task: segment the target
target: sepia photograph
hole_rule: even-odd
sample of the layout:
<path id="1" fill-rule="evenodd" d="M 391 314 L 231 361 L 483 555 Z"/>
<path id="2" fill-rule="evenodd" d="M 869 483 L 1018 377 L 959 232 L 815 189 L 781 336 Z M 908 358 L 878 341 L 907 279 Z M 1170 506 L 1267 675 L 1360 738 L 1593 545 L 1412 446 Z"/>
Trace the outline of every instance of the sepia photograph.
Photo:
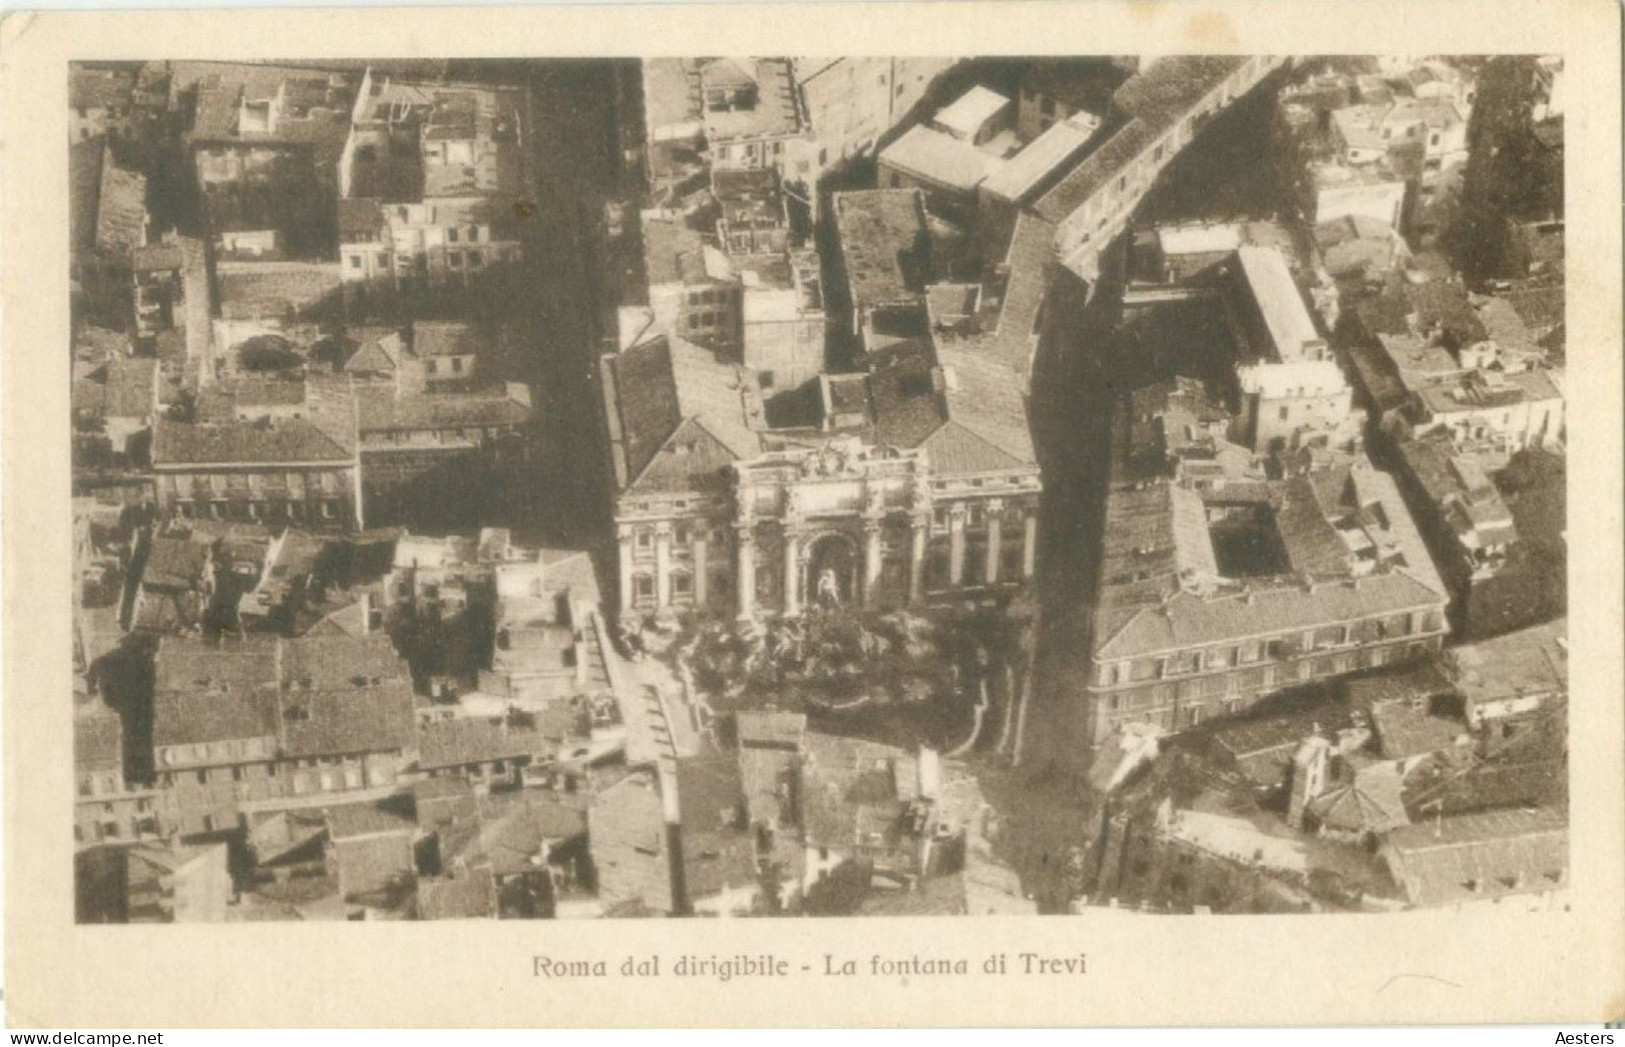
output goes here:
<path id="1" fill-rule="evenodd" d="M 742 56 L 76 61 L 66 68 L 71 281 L 72 713 L 74 917 L 78 924 L 1023 915 L 1389 914 L 1407 910 L 1566 911 L 1570 903 L 1564 132 L 1573 85 L 1561 54 L 1218 54 L 1185 50 L 1112 54 Z"/>
<path id="2" fill-rule="evenodd" d="M 1509 1024 L 1546 1043 L 1619 1018 L 1625 962 L 1625 414 L 1619 10 L 1606 0 L 1246 0 L 689 3 L 19 12 L 0 18 L 0 524 L 5 1024 L 89 1044 L 94 1029 L 155 1045 L 196 1030 L 642 1028 L 1223 1030 Z"/>

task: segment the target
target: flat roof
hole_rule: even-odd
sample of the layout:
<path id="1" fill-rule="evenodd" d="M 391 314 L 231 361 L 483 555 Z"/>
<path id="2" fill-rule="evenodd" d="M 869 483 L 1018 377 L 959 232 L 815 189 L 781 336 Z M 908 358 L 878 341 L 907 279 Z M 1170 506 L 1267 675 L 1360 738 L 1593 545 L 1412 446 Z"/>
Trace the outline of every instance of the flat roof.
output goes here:
<path id="1" fill-rule="evenodd" d="M 713 143 L 793 135 L 801 130 L 801 113 L 796 101 L 794 80 L 789 60 L 777 58 L 759 58 L 754 61 L 754 69 L 746 70 L 741 63 L 750 64 L 749 59 L 735 59 L 732 63 L 748 75 L 754 74 L 757 95 L 751 108 L 727 110 L 701 109 L 706 137 Z M 714 63 L 705 68 L 713 69 Z"/>
<path id="2" fill-rule="evenodd" d="M 982 85 L 976 85 L 947 106 L 938 111 L 934 118 L 934 122 L 956 135 L 970 137 L 982 126 L 1010 104 L 1011 99 Z"/>
<path id="3" fill-rule="evenodd" d="M 881 152 L 880 162 L 956 190 L 971 192 L 1001 166 L 999 159 L 952 135 L 924 126 L 915 126 Z"/>
<path id="4" fill-rule="evenodd" d="M 1539 694 L 1568 690 L 1567 619 L 1561 618 L 1490 639 L 1453 648 L 1446 656 L 1447 670 L 1458 691 L 1471 702 L 1487 702 L 1528 694 Z"/>
<path id="5" fill-rule="evenodd" d="M 1277 249 L 1243 246 L 1237 252 L 1243 275 L 1264 319 L 1277 352 L 1284 361 L 1299 356 L 1306 345 L 1322 341 L 1282 255 Z"/>
<path id="6" fill-rule="evenodd" d="M 1159 226 L 1156 231 L 1160 248 L 1165 255 L 1188 254 L 1224 253 L 1238 250 L 1243 244 L 1241 228 L 1233 224 L 1205 224 Z"/>
<path id="7" fill-rule="evenodd" d="M 868 190 L 835 194 L 834 208 L 842 258 L 854 306 L 860 309 L 882 304 L 919 299 L 922 293 L 929 261 L 929 232 L 926 224 L 923 197 L 918 189 L 900 190 Z"/>
<path id="8" fill-rule="evenodd" d="M 988 192 L 1005 200 L 1020 201 L 1085 146 L 1098 125 L 1088 127 L 1069 119 L 1051 126 L 988 177 L 983 187 Z"/>

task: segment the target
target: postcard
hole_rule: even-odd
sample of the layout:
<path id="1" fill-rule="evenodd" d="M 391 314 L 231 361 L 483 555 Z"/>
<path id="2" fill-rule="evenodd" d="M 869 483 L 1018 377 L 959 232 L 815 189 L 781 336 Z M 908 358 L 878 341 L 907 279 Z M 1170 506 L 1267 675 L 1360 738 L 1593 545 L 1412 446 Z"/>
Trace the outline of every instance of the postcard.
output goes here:
<path id="1" fill-rule="evenodd" d="M 1621 677 L 1619 73 L 1614 6 L 1459 3 L 812 4 L 11 14 L 4 22 L 5 662 L 8 1021 L 19 1026 L 1162 1025 L 1604 1021 L 1625 1013 L 1625 782 Z"/>

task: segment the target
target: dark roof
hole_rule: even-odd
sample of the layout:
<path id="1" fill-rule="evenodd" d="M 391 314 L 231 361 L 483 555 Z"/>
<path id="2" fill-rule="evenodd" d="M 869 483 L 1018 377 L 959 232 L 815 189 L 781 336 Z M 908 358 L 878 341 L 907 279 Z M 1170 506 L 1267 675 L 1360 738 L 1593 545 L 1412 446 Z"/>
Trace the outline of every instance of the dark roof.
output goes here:
<path id="1" fill-rule="evenodd" d="M 467 718 L 435 722 L 418 728 L 420 766 L 426 769 L 455 767 L 543 754 L 552 751 L 553 747 L 538 732 L 514 729 L 482 719 Z"/>
<path id="2" fill-rule="evenodd" d="M 1526 695 L 1549 696 L 1568 691 L 1569 674 L 1566 617 L 1452 648 L 1445 657 L 1445 670 L 1458 691 L 1470 703 L 1494 702 Z"/>
<path id="3" fill-rule="evenodd" d="M 493 340 L 486 330 L 475 324 L 456 321 L 420 321 L 413 324 L 411 338 L 411 349 L 414 354 L 421 358 L 444 356 L 469 355 L 481 356 L 489 353 L 493 346 Z"/>
<path id="4" fill-rule="evenodd" d="M 1452 746 L 1468 732 L 1468 727 L 1462 720 L 1429 712 L 1426 708 L 1415 708 L 1406 700 L 1391 700 L 1371 703 L 1370 716 L 1378 741 L 1380 754 L 1387 759 L 1398 759 L 1435 752 Z"/>
<path id="5" fill-rule="evenodd" d="M 261 737 L 278 737 L 283 756 L 297 757 L 398 749 L 410 746 L 414 734 L 410 675 L 385 635 L 341 636 L 218 644 L 172 637 L 162 639 L 156 658 L 154 744 L 171 745 Z"/>
<path id="6" fill-rule="evenodd" d="M 662 336 L 627 348 L 608 358 L 606 370 L 615 394 L 611 409 L 617 412 L 628 487 L 656 490 L 683 490 L 716 474 L 734 460 L 752 456 L 760 450 L 760 441 L 746 425 L 741 383 L 737 368 L 702 348 L 679 338 Z"/>
<path id="7" fill-rule="evenodd" d="M 146 241 L 146 179 L 142 174 L 119 167 L 103 135 L 70 145 L 70 239 L 75 250 L 99 249 L 127 259 Z"/>
<path id="8" fill-rule="evenodd" d="M 333 805 L 323 809 L 330 838 L 335 842 L 383 833 L 408 834 L 415 832 L 417 827 L 412 814 L 408 797 L 396 796 L 380 801 L 372 801 Z"/>
<path id="9" fill-rule="evenodd" d="M 215 644 L 190 638 L 163 637 L 155 655 L 153 744 L 161 746 L 277 736 L 279 724 L 277 681 L 278 643 L 255 641 Z"/>
<path id="10" fill-rule="evenodd" d="M 881 832 L 885 844 L 897 843 L 905 803 L 915 798 L 917 785 L 917 759 L 905 750 L 866 740 L 809 732 L 806 737 L 806 757 L 801 766 L 802 783 L 800 793 L 805 838 L 810 845 L 845 850 L 874 842 L 864 837 L 871 831 Z"/>
<path id="11" fill-rule="evenodd" d="M 1410 401 L 1409 392 L 1390 353 L 1378 339 L 1361 337 L 1348 340 L 1345 344 L 1345 358 L 1351 363 L 1357 380 L 1378 416 L 1404 405 Z"/>
<path id="12" fill-rule="evenodd" d="M 82 67 L 75 64 L 70 70 L 70 107 L 89 109 L 117 109 L 132 104 L 136 84 L 133 71 Z"/>
<path id="13" fill-rule="evenodd" d="M 96 221 L 96 247 L 128 258 L 133 251 L 145 243 L 147 222 L 146 199 L 146 179 L 144 175 L 120 167 L 109 152 L 102 162 Z"/>
<path id="14" fill-rule="evenodd" d="M 616 395 L 613 409 L 618 410 L 628 482 L 639 476 L 682 422 L 681 409 L 673 376 L 670 341 L 662 337 L 623 350 L 608 360 Z"/>
<path id="15" fill-rule="evenodd" d="M 284 320 L 312 315 L 331 305 L 340 297 L 342 277 L 337 262 L 249 262 L 222 264 L 217 272 L 221 313 L 227 318 L 264 318 Z"/>
<path id="16" fill-rule="evenodd" d="M 588 830 L 589 795 L 582 793 L 561 793 L 548 790 L 523 790 L 518 792 L 493 794 L 480 800 L 480 816 L 483 822 L 480 845 L 497 875 L 507 875 L 528 868 L 531 857 L 541 854 L 544 841 L 558 842 L 584 836 Z"/>
<path id="17" fill-rule="evenodd" d="M 1522 730 L 1506 739 L 1493 739 L 1482 745 L 1482 757 L 1476 759 L 1459 751 L 1448 751 L 1409 774 L 1406 783 L 1406 800 L 1414 820 L 1499 808 L 1530 807 L 1566 803 L 1568 785 L 1567 760 L 1567 709 L 1559 704 L 1524 722 Z"/>
<path id="18" fill-rule="evenodd" d="M 836 193 L 833 201 L 842 262 L 853 306 L 859 309 L 920 298 L 931 276 L 931 251 L 923 194 L 914 188 Z"/>
<path id="19" fill-rule="evenodd" d="M 141 580 L 142 586 L 182 589 L 200 588 L 203 584 L 205 570 L 212 556 L 209 544 L 189 538 L 154 537 L 151 541 Z"/>
<path id="20" fill-rule="evenodd" d="M 92 378 L 75 382 L 73 390 L 73 405 L 75 410 L 101 418 L 146 418 L 155 411 L 157 398 L 156 375 L 159 362 L 155 359 L 113 356 L 107 360 L 105 372 L 100 379 Z"/>
<path id="21" fill-rule="evenodd" d="M 74 766 L 79 772 L 117 770 L 122 769 L 122 726 L 118 715 L 106 707 L 97 703 L 87 711 L 79 711 L 74 719 Z"/>
<path id="22" fill-rule="evenodd" d="M 475 136 L 477 128 L 478 98 L 472 91 L 443 91 L 435 94 L 432 106 L 422 129 L 424 140 L 471 139 Z"/>
<path id="23" fill-rule="evenodd" d="M 404 347 L 400 333 L 390 328 L 372 328 L 354 332 L 359 345 L 345 362 L 345 370 L 354 373 L 393 373 L 399 366 Z"/>
<path id="24" fill-rule="evenodd" d="M 423 920 L 474 919 L 494 917 L 497 910 L 497 894 L 492 868 L 481 865 L 450 877 L 420 878 L 417 883 L 417 916 Z"/>
<path id="25" fill-rule="evenodd" d="M 1353 310 L 1363 326 L 1373 337 L 1380 334 L 1405 335 L 1410 334 L 1410 317 L 1413 307 L 1405 294 L 1390 288 L 1377 295 L 1354 302 Z"/>
<path id="26" fill-rule="evenodd" d="M 1054 254 L 1055 225 L 1024 211 L 1016 221 L 1004 261 L 1009 273 L 994 337 L 989 346 L 993 355 L 1018 372 L 1025 380 L 1030 366 L 1031 343 L 1040 319 L 1048 281 L 1048 265 Z"/>
<path id="27" fill-rule="evenodd" d="M 160 417 L 156 422 L 151 457 L 157 467 L 214 464 L 272 464 L 302 462 L 350 462 L 354 452 L 308 420 L 298 418 L 266 422 L 182 423 Z"/>
<path id="28" fill-rule="evenodd" d="M 367 386 L 356 389 L 360 433 L 439 430 L 469 427 L 480 428 L 488 427 L 507 428 L 525 425 L 534 415 L 533 409 L 516 389 L 501 385 L 460 392 L 436 392 L 425 394 L 399 395 L 393 386 Z"/>
<path id="29" fill-rule="evenodd" d="M 1103 57 L 1043 59 L 1029 63 L 1022 77 L 1022 90 L 1055 99 L 1071 108 L 1102 116 L 1108 111 L 1114 94 L 1131 74 L 1112 59 Z"/>
<path id="30" fill-rule="evenodd" d="M 1232 723 L 1219 724 L 1208 730 L 1207 735 L 1213 745 L 1239 763 L 1250 758 L 1286 753 L 1286 760 L 1290 763 L 1291 753 L 1317 728 L 1327 732 L 1338 732 L 1352 725 L 1352 719 L 1342 706 L 1331 705 L 1262 718 L 1243 719 Z"/>
<path id="31" fill-rule="evenodd" d="M 1565 811 L 1554 808 L 1491 810 L 1441 819 L 1430 818 L 1393 831 L 1385 841 L 1391 869 L 1414 905 L 1444 905 L 1528 891 L 1553 890 L 1566 884 L 1568 865 L 1568 819 Z"/>
<path id="32" fill-rule="evenodd" d="M 359 235 L 375 236 L 385 225 L 381 201 L 375 198 L 343 198 L 338 201 L 338 224 L 341 240 L 349 240 Z"/>
<path id="33" fill-rule="evenodd" d="M 708 282 L 704 238 L 681 219 L 646 214 L 641 221 L 645 269 L 649 285 L 654 286 L 673 283 L 696 284 Z"/>
<path id="34" fill-rule="evenodd" d="M 683 846 L 684 885 L 690 899 L 702 899 L 727 889 L 745 886 L 757 882 L 755 836 L 743 827 L 745 797 L 738 761 L 729 754 L 712 753 L 680 760 L 675 770 Z"/>
<path id="35" fill-rule="evenodd" d="M 1351 707 L 1368 711 L 1378 704 L 1397 701 L 1410 702 L 1424 702 L 1430 698 L 1450 692 L 1450 684 L 1433 662 L 1422 662 L 1397 667 L 1349 680 L 1344 686 L 1344 693 Z"/>
<path id="36" fill-rule="evenodd" d="M 103 135 L 70 144 L 69 170 L 70 192 L 70 237 L 72 248 L 77 251 L 85 251 L 96 247 L 98 203 L 102 177 L 102 164 L 107 151 Z"/>
<path id="37" fill-rule="evenodd" d="M 410 672 L 385 634 L 359 636 L 335 635 L 313 636 L 284 641 L 281 668 L 282 750 L 293 757 L 404 749 L 414 742 L 413 701 Z"/>
<path id="38" fill-rule="evenodd" d="M 1130 78 L 1118 88 L 1112 101 L 1129 116 L 1090 155 L 1038 201 L 1034 207 L 1039 216 L 1056 224 L 1067 218 L 1204 97 L 1247 60 L 1245 56 L 1221 55 L 1183 55 L 1158 59 L 1145 71 Z"/>
<path id="39" fill-rule="evenodd" d="M 662 912 L 673 911 L 672 885 L 667 859 L 664 823 L 658 785 L 653 773 L 637 771 L 594 796 L 589 811 L 589 837 L 593 860 L 598 870 L 600 895 L 607 905 L 624 902 L 637 902 Z"/>
<path id="40" fill-rule="evenodd" d="M 874 440 L 881 445 L 903 448 L 917 447 L 946 422 L 947 416 L 936 387 L 937 378 L 931 345 L 924 339 L 913 339 L 898 342 L 869 354 L 869 386 L 875 424 Z"/>
<path id="41" fill-rule="evenodd" d="M 161 242 L 143 245 L 132 252 L 132 267 L 138 270 L 149 271 L 180 270 L 186 263 L 185 250 L 179 242 L 172 240 L 165 240 Z"/>

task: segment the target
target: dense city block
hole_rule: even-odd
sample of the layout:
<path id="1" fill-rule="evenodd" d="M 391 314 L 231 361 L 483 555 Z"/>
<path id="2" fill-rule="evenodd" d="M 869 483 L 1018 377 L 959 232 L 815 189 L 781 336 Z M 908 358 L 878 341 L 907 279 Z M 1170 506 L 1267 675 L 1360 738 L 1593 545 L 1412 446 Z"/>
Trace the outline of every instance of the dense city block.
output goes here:
<path id="1" fill-rule="evenodd" d="M 794 57 L 79 63 L 71 73 L 75 871 L 80 922 L 761 916 L 1387 911 L 1418 907 L 1563 906 L 1568 885 L 1563 62 L 1542 57 L 1141 56 L 1105 58 Z M 1082 973 L 1084 958 L 1021 956 L 1039 974 Z"/>

